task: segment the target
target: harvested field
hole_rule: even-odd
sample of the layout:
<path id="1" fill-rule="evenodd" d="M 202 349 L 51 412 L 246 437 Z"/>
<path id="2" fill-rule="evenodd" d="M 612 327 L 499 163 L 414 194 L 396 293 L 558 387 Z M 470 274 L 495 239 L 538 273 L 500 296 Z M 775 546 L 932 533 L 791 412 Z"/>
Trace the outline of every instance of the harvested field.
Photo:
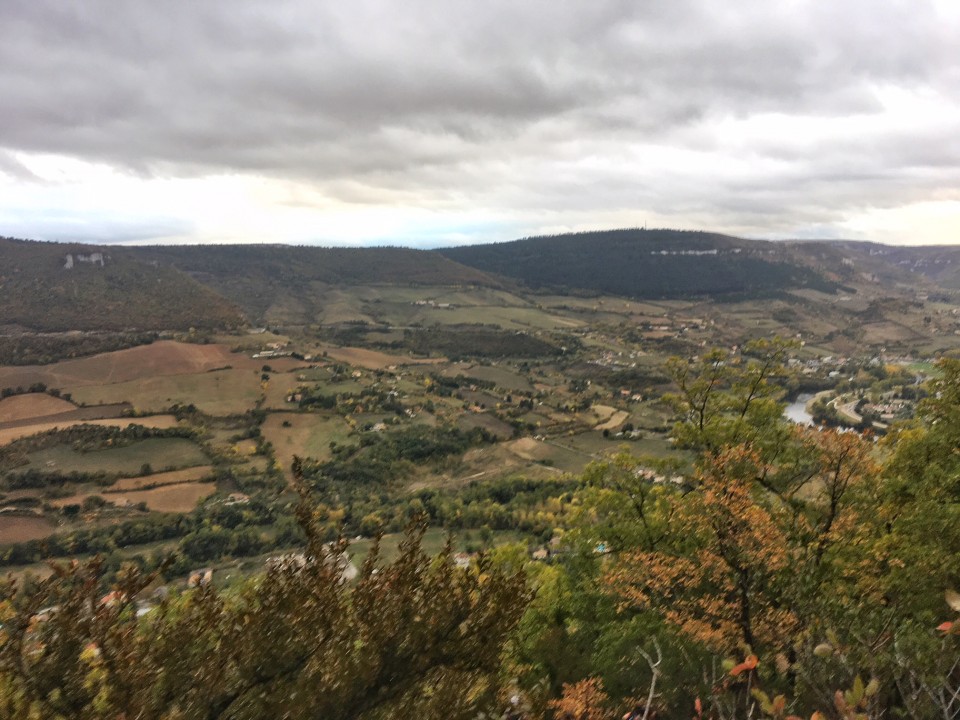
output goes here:
<path id="1" fill-rule="evenodd" d="M 78 492 L 72 495 L 65 495 L 61 497 L 53 498 L 48 501 L 51 506 L 59 508 L 71 505 L 81 505 L 86 498 L 93 496 L 104 497 L 102 490 L 99 489 L 95 491 L 85 492 Z"/>
<path id="2" fill-rule="evenodd" d="M 606 422 L 597 425 L 596 429 L 601 431 L 606 430 L 612 430 L 616 429 L 628 419 L 629 413 L 625 411 L 615 411 Z"/>
<path id="3" fill-rule="evenodd" d="M 108 495 L 106 499 L 116 504 L 128 503 L 134 505 L 144 501 L 149 509 L 158 512 L 188 512 L 194 509 L 198 502 L 217 491 L 214 483 L 184 483 L 147 490 Z"/>
<path id="4" fill-rule="evenodd" d="M 195 482 L 206 479 L 213 470 L 212 466 L 204 465 L 181 470 L 159 473 L 138 477 L 121 478 L 108 487 L 104 488 L 103 492 L 108 494 L 118 492 L 139 490 L 191 482 Z"/>
<path id="5" fill-rule="evenodd" d="M 433 557 L 443 551 L 446 545 L 449 533 L 441 528 L 430 528 L 425 532 L 422 543 L 423 550 L 428 556 Z M 381 559 L 385 562 L 392 562 L 400 555 L 400 545 L 403 541 L 404 535 L 400 533 L 384 535 L 381 539 L 379 549 Z M 359 566 L 367 555 L 373 543 L 372 539 L 353 540 L 349 545 L 348 553 L 355 565 Z M 510 530 L 504 531 L 496 530 L 491 533 L 493 546 L 522 541 L 523 536 L 516 532 Z M 457 533 L 453 536 L 454 548 L 459 551 L 465 549 L 468 544 L 464 536 L 470 533 L 468 531 L 464 533 Z"/>
<path id="6" fill-rule="evenodd" d="M 544 443 L 529 437 L 525 437 L 507 444 L 506 447 L 514 454 L 526 460 L 535 461 L 543 460 L 549 457 L 550 453 L 550 448 Z"/>
<path id="7" fill-rule="evenodd" d="M 327 353 L 327 357 L 358 367 L 363 367 L 369 369 L 383 369 L 393 365 L 408 365 L 437 364 L 446 362 L 446 358 L 416 358 L 399 355 L 391 355 L 377 351 L 354 347 L 325 347 L 321 349 Z"/>
<path id="8" fill-rule="evenodd" d="M 216 491 L 216 485 L 211 483 L 187 482 L 161 486 L 146 490 L 136 490 L 120 492 L 106 492 L 105 490 L 78 494 L 53 500 L 52 504 L 58 507 L 82 504 L 87 497 L 98 496 L 119 507 L 134 506 L 141 502 L 146 503 L 148 509 L 159 512 L 190 512 L 199 501 Z"/>
<path id="9" fill-rule="evenodd" d="M 522 438 L 505 445 L 513 454 L 523 459 L 534 462 L 547 464 L 554 469 L 566 472 L 579 472 L 583 470 L 584 466 L 594 458 L 590 455 L 582 451 L 564 446 L 554 442 L 543 442 L 530 438 Z"/>
<path id="10" fill-rule="evenodd" d="M 513 436 L 514 429 L 511 425 L 488 413 L 464 413 L 457 421 L 457 426 L 461 429 L 469 431 L 475 428 L 482 428 L 493 435 L 500 440 L 507 439 Z"/>
<path id="11" fill-rule="evenodd" d="M 38 422 L 53 423 L 69 423 L 75 421 L 83 421 L 122 418 L 129 416 L 133 408 L 129 403 L 115 403 L 104 405 L 97 405 L 82 407 L 76 407 L 66 411 L 40 417 L 6 421 L 0 421 L 0 430 L 34 424 Z"/>
<path id="12" fill-rule="evenodd" d="M 173 415 L 156 415 L 136 418 L 113 418 L 94 420 L 81 420 L 49 422 L 45 422 L 0 429 L 0 446 L 8 444 L 18 439 L 57 428 L 63 429 L 82 424 L 118 427 L 127 427 L 131 425 L 141 425 L 145 427 L 163 429 L 175 427 L 178 423 Z"/>
<path id="13" fill-rule="evenodd" d="M 692 461 L 694 457 L 692 453 L 685 451 L 678 451 L 668 439 L 662 435 L 652 434 L 637 440 L 628 440 L 621 438 L 605 438 L 599 433 L 591 431 L 568 437 L 564 437 L 561 442 L 565 446 L 577 451 L 591 454 L 597 457 L 614 455 L 626 447 L 633 456 L 637 457 L 676 458 L 685 462 Z"/>
<path id="14" fill-rule="evenodd" d="M 921 335 L 906 325 L 889 321 L 883 322 L 871 323 L 861 326 L 864 332 L 863 343 L 877 345 L 898 342 L 916 341 Z"/>
<path id="15" fill-rule="evenodd" d="M 100 386 L 88 385 L 70 389 L 74 398 L 85 403 L 98 403 L 128 401 L 141 411 L 164 411 L 175 403 L 193 404 L 204 412 L 214 415 L 222 415 L 242 413 L 253 407 L 261 393 L 259 365 L 258 370 L 233 368 L 195 374 L 153 377 L 127 382 Z"/>
<path id="16" fill-rule="evenodd" d="M 38 382 L 60 389 L 129 382 L 141 379 L 202 373 L 229 366 L 249 370 L 258 369 L 264 361 L 231 351 L 227 345 L 211 344 L 202 345 L 163 340 L 147 345 L 46 365 L 0 367 L 0 387 L 25 387 Z M 273 358 L 269 362 L 281 370 L 291 369 L 303 364 L 291 358 Z"/>
<path id="17" fill-rule="evenodd" d="M 218 345 L 196 345 L 171 341 L 158 341 L 151 344 L 83 358 L 63 361 L 51 365 L 10 367 L 0 368 L 0 387 L 26 386 L 35 382 L 43 382 L 50 387 L 59 387 L 124 382 L 140 378 L 201 372 L 231 364 L 236 358 L 227 347 Z"/>
<path id="18" fill-rule="evenodd" d="M 287 403 L 287 397 L 295 391 L 297 387 L 306 382 L 296 379 L 305 375 L 302 373 L 271 373 L 269 382 L 261 386 L 264 398 L 262 407 L 269 410 L 286 410 L 297 407 L 295 403 Z"/>
<path id="19" fill-rule="evenodd" d="M 594 404 L 591 409 L 597 417 L 599 422 L 605 422 L 611 418 L 616 412 L 616 408 L 610 406 Z"/>
<path id="20" fill-rule="evenodd" d="M 43 518 L 8 515 L 0 515 L 0 544 L 8 544 L 38 539 L 49 536 L 55 532 L 55 526 Z"/>
<path id="21" fill-rule="evenodd" d="M 448 488 L 461 487 L 472 482 L 482 481 L 486 482 L 499 477 L 521 474 L 525 477 L 533 479 L 557 476 L 558 470 L 521 457 L 509 449 L 510 443 L 498 443 L 492 446 L 485 446 L 468 450 L 463 457 L 463 461 L 454 470 L 441 473 L 422 473 L 417 475 L 408 486 L 410 493 L 429 488 Z"/>
<path id="22" fill-rule="evenodd" d="M 0 423 L 33 419 L 68 412 L 76 409 L 75 405 L 63 399 L 54 397 L 45 393 L 31 393 L 9 397 L 0 400 Z"/>

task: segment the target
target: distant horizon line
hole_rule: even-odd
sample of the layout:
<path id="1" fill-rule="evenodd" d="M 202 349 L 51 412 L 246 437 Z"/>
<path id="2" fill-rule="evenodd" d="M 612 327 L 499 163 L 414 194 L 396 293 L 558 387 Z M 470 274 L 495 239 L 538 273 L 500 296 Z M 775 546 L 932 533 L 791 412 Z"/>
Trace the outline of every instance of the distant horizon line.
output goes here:
<path id="1" fill-rule="evenodd" d="M 181 247 L 185 248 L 206 247 L 280 247 L 354 250 L 371 249 L 402 249 L 428 252 L 441 250 L 513 243 L 541 239 L 626 232 L 650 233 L 663 232 L 686 234 L 713 235 L 754 242 L 787 243 L 850 243 L 896 247 L 932 248 L 939 247 L 947 248 L 960 246 L 948 243 L 912 245 L 878 241 L 841 238 L 775 238 L 739 236 L 720 231 L 663 227 L 618 227 L 598 230 L 586 230 L 547 234 L 527 235 L 510 239 L 442 245 L 420 246 L 387 242 L 363 244 L 327 244 L 323 241 L 309 242 L 261 241 L 255 242 L 229 241 L 186 242 L 138 241 L 100 241 L 24 238 L 0 234 L 1 239 L 23 242 L 108 248 Z"/>

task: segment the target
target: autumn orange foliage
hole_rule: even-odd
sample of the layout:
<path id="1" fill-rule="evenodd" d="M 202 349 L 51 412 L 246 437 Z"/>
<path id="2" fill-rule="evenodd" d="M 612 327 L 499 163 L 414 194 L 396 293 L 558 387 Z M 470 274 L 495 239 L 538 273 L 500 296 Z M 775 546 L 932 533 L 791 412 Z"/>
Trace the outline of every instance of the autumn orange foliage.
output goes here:
<path id="1" fill-rule="evenodd" d="M 662 608 L 665 619 L 686 635 L 720 653 L 731 653 L 741 644 L 767 644 L 790 632 L 796 623 L 795 615 L 775 602 L 777 591 L 777 574 L 791 562 L 790 548 L 782 528 L 781 509 L 758 501 L 751 479 L 761 472 L 759 457 L 742 445 L 710 458 L 698 477 L 699 490 L 678 501 L 674 536 L 681 539 L 671 550 L 625 553 L 608 573 L 607 584 L 626 604 Z"/>
<path id="2" fill-rule="evenodd" d="M 564 684 L 562 697 L 550 703 L 550 707 L 555 711 L 555 717 L 573 720 L 607 720 L 611 716 L 607 708 L 609 698 L 603 687 L 602 681 L 596 678 L 589 678 L 573 684 Z"/>
<path id="3" fill-rule="evenodd" d="M 796 453 L 778 466 L 747 445 L 739 445 L 705 457 L 696 478 L 696 491 L 673 498 L 672 540 L 653 551 L 639 550 L 623 553 L 608 570 L 605 583 L 628 606 L 659 609 L 665 620 L 691 639 L 721 654 L 734 654 L 742 647 L 782 650 L 807 619 L 797 600 L 796 576 L 822 564 L 834 546 L 850 540 L 859 521 L 846 498 L 852 487 L 876 472 L 869 442 L 854 434 L 798 429 L 794 437 Z"/>

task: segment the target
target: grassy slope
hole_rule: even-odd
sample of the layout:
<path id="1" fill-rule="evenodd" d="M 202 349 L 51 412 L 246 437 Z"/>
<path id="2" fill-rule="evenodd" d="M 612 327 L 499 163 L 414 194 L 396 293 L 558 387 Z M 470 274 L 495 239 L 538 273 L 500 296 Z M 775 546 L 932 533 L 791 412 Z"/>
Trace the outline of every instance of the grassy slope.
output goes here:
<path id="1" fill-rule="evenodd" d="M 256 245 L 252 246 L 160 246 L 129 249 L 140 259 L 181 270 L 240 305 L 252 319 L 262 319 L 270 313 L 281 314 L 290 320 L 314 321 L 323 309 L 317 299 L 324 286 L 384 284 L 453 286 L 468 285 L 499 287 L 504 283 L 483 272 L 464 266 L 434 253 L 402 248 L 329 248 Z"/>

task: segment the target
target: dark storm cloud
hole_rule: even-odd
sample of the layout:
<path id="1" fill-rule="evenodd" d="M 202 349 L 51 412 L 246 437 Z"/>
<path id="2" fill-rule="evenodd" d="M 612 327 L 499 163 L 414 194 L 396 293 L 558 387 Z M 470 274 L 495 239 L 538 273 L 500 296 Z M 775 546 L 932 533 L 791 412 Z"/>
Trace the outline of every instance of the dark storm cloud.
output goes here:
<path id="1" fill-rule="evenodd" d="M 148 176 L 175 177 L 241 172 L 296 178 L 350 203 L 419 197 L 425 203 L 476 203 L 484 207 L 597 210 L 649 206 L 677 213 L 714 209 L 738 217 L 796 212 L 827 223 L 845 208 L 922 194 L 957 179 L 960 153 L 953 124 L 931 122 L 920 137 L 911 127 L 878 126 L 861 136 L 823 131 L 812 145 L 780 132 L 731 140 L 721 127 L 760 116 L 831 119 L 868 118 L 882 114 L 884 89 L 924 90 L 956 118 L 959 74 L 957 24 L 926 2 L 769 3 L 663 2 L 310 2 L 133 2 L 16 0 L 0 4 L 0 148 L 15 152 L 52 153 L 103 163 Z M 655 147 L 690 156 L 684 167 L 654 165 L 642 149 Z M 13 160 L 0 158 L 0 172 L 16 172 Z M 743 163 L 733 176 L 723 164 Z"/>

